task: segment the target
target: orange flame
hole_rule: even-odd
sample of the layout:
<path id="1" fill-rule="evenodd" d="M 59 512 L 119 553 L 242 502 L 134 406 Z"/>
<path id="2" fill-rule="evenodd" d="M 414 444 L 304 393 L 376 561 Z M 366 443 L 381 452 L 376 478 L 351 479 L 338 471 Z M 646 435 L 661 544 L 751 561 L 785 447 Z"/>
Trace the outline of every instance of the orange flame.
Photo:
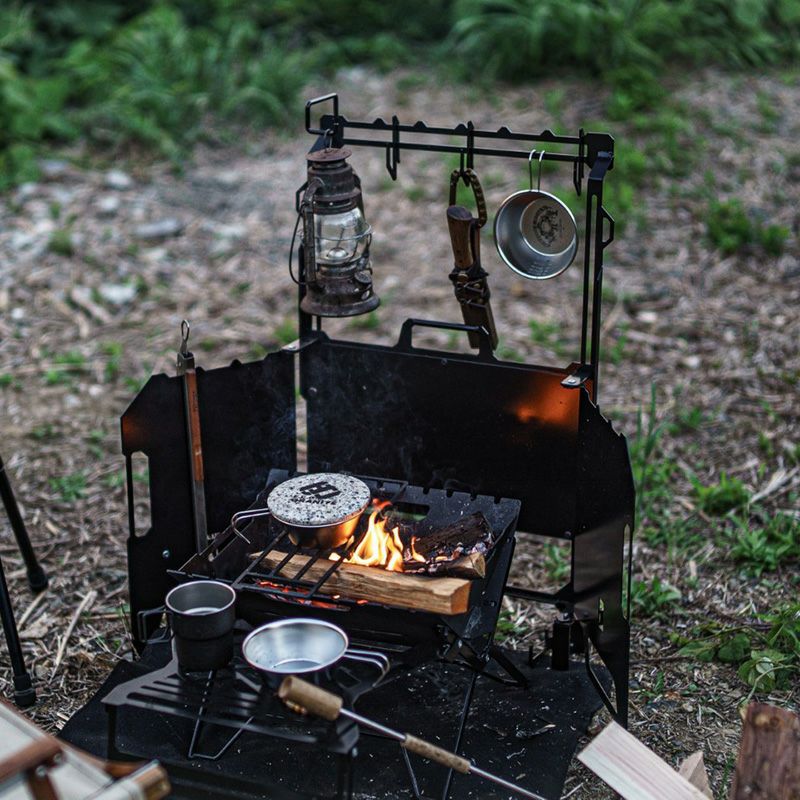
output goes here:
<path id="1" fill-rule="evenodd" d="M 369 567 L 375 566 L 381 567 L 389 571 L 404 571 L 403 543 L 399 534 L 399 527 L 394 527 L 391 531 L 387 531 L 387 520 L 379 516 L 380 512 L 390 504 L 386 501 L 377 504 L 374 511 L 370 514 L 367 530 L 355 550 L 344 562 Z M 410 549 L 412 559 L 424 562 L 424 558 L 417 553 L 412 539 Z M 330 560 L 339 560 L 340 556 L 335 553 L 330 555 Z"/>

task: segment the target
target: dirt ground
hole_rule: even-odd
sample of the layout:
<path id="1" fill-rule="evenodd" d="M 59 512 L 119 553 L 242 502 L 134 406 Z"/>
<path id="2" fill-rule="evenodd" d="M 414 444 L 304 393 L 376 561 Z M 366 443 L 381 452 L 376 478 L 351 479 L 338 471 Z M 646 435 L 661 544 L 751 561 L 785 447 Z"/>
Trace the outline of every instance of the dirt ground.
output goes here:
<path id="1" fill-rule="evenodd" d="M 204 368 L 257 357 L 293 338 L 295 290 L 287 271 L 295 189 L 304 181 L 304 154 L 310 144 L 298 113 L 292 128 L 251 132 L 203 146 L 182 172 L 133 157 L 111 162 L 78 148 L 44 164 L 46 176 L 0 199 L 0 448 L 51 583 L 47 592 L 32 600 L 7 524 L 0 519 L 0 549 L 10 582 L 26 655 L 34 670 L 40 702 L 29 714 L 48 729 L 58 729 L 87 698 L 118 660 L 131 655 L 125 618 L 127 520 L 117 420 L 147 375 L 172 371 L 182 317 L 191 320 L 193 348 Z M 788 457 L 799 441 L 800 313 L 799 181 L 800 81 L 709 72 L 678 90 L 697 138 L 680 143 L 694 164 L 679 177 L 652 155 L 616 240 L 607 252 L 600 407 L 631 440 L 640 410 L 647 412 L 654 385 L 658 421 L 698 408 L 697 424 L 666 437 L 663 453 L 707 484 L 718 480 L 721 470 L 742 480 L 767 509 L 797 514 L 798 467 Z M 709 529 L 707 540 L 676 550 L 638 540 L 633 551 L 637 579 L 666 581 L 682 595 L 659 616 L 633 620 L 631 730 L 672 764 L 701 747 L 718 793 L 729 779 L 740 730 L 739 705 L 749 692 L 731 666 L 682 659 L 668 636 L 706 619 L 740 625 L 798 593 L 792 569 L 748 577 L 728 558 Z M 327 328 L 338 336 L 391 344 L 406 316 L 460 321 L 447 277 L 451 256 L 444 215 L 451 162 L 436 154 L 404 154 L 396 185 L 385 174 L 382 152 L 361 150 L 351 160 L 362 176 L 367 215 L 375 230 L 373 260 L 381 309 L 368 323 L 340 322 Z M 307 97 L 338 87 L 343 113 L 355 119 L 390 115 L 448 125 L 471 117 L 477 126 L 535 130 L 554 125 L 552 104 L 558 99 L 558 129 L 571 133 L 601 116 L 603 98 L 596 88 L 569 80 L 489 93 L 440 85 L 421 72 L 388 78 L 358 69 L 343 73 L 334 85 L 309 87 Z M 487 237 L 484 250 L 504 357 L 561 366 L 570 362 L 579 322 L 580 269 L 543 284 L 523 281 L 502 265 Z M 724 257 L 707 243 L 705 186 L 722 198 L 734 197 L 791 232 L 780 257 L 749 248 Z M 524 162 L 477 163 L 492 212 L 528 179 Z M 507 614 L 519 643 L 539 641 L 550 612 L 509 604 Z M 678 473 L 669 502 L 677 517 L 697 518 L 689 480 Z M 575 766 L 565 789 L 572 798 L 607 797 L 588 773 Z M 541 188 L 569 190 L 570 171 L 547 170 Z M 535 579 L 552 576 L 532 549 L 519 562 Z M 798 708 L 797 685 L 763 699 Z M 620 144 L 645 141 L 630 124 L 612 129 Z M 430 345 L 457 346 L 447 335 L 427 334 Z M 0 693 L 9 694 L 9 671 L 0 669 Z M 776 110 L 765 125 L 764 96 Z"/>

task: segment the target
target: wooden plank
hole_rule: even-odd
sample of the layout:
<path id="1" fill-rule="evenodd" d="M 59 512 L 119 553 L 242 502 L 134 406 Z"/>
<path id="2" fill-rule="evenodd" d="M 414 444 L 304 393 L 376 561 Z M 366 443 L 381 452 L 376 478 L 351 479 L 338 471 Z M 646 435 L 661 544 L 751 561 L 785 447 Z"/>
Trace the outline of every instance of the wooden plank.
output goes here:
<path id="1" fill-rule="evenodd" d="M 729 796 L 731 800 L 794 800 L 800 796 L 800 717 L 790 711 L 765 704 L 752 703 L 747 709 L 737 764 Z"/>
<path id="2" fill-rule="evenodd" d="M 706 800 L 705 795 L 620 725 L 612 721 L 577 757 L 580 761 L 626 800 Z"/>
<path id="3" fill-rule="evenodd" d="M 713 793 L 711 790 L 705 765 L 702 751 L 698 751 L 683 760 L 679 766 L 678 773 L 685 778 L 705 795 L 713 800 Z"/>
<path id="4" fill-rule="evenodd" d="M 402 608 L 424 611 L 444 615 L 454 615 L 464 613 L 469 609 L 470 580 L 448 577 L 423 577 L 351 564 L 342 564 L 319 590 L 327 595 L 340 595 L 355 600 L 362 599 Z M 310 558 L 303 555 L 294 555 L 281 572 L 282 577 L 293 578 Z M 310 566 L 301 578 L 312 582 L 318 580 L 331 565 L 329 561 L 319 560 Z M 260 563 L 268 569 L 272 569 L 282 561 L 286 554 L 278 551 L 270 551 Z"/>

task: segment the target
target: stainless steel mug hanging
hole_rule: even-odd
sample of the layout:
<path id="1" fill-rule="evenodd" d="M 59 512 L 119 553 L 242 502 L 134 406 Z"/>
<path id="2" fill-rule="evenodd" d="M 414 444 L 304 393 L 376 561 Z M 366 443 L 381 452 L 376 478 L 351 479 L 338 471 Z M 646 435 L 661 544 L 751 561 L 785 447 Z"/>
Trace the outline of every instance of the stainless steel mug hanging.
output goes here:
<path id="1" fill-rule="evenodd" d="M 540 151 L 537 189 L 533 188 L 533 150 L 529 157 L 529 188 L 510 195 L 502 204 L 495 218 L 494 235 L 496 246 L 500 257 L 514 272 L 528 279 L 540 280 L 555 277 L 567 269 L 576 255 L 578 242 L 577 227 L 574 216 L 566 205 L 554 195 L 541 190 L 541 169 L 545 151 Z"/>

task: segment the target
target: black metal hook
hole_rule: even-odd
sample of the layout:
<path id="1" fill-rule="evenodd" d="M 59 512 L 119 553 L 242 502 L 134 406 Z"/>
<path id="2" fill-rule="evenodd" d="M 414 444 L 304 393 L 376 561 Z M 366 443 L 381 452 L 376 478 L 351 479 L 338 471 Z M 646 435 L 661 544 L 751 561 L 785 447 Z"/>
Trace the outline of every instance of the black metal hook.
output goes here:
<path id="1" fill-rule="evenodd" d="M 397 179 L 397 166 L 401 160 L 400 153 L 400 142 L 399 119 L 395 114 L 392 118 L 392 140 L 391 145 L 386 147 L 386 167 L 393 181 Z"/>
<path id="2" fill-rule="evenodd" d="M 584 172 L 584 141 L 585 133 L 583 128 L 580 128 L 579 133 L 578 158 L 573 163 L 573 183 L 577 196 L 581 196 L 581 191 Z"/>
<path id="3" fill-rule="evenodd" d="M 338 93 L 331 93 L 307 101 L 305 107 L 305 126 L 308 133 L 319 135 L 331 134 L 334 132 L 329 129 L 325 130 L 318 128 L 311 128 L 311 108 L 315 105 L 332 100 L 333 104 L 333 115 L 338 125 L 339 112 L 338 97 Z"/>
<path id="4" fill-rule="evenodd" d="M 467 122 L 467 142 L 466 165 L 467 169 L 474 169 L 474 125 L 472 121 Z"/>

